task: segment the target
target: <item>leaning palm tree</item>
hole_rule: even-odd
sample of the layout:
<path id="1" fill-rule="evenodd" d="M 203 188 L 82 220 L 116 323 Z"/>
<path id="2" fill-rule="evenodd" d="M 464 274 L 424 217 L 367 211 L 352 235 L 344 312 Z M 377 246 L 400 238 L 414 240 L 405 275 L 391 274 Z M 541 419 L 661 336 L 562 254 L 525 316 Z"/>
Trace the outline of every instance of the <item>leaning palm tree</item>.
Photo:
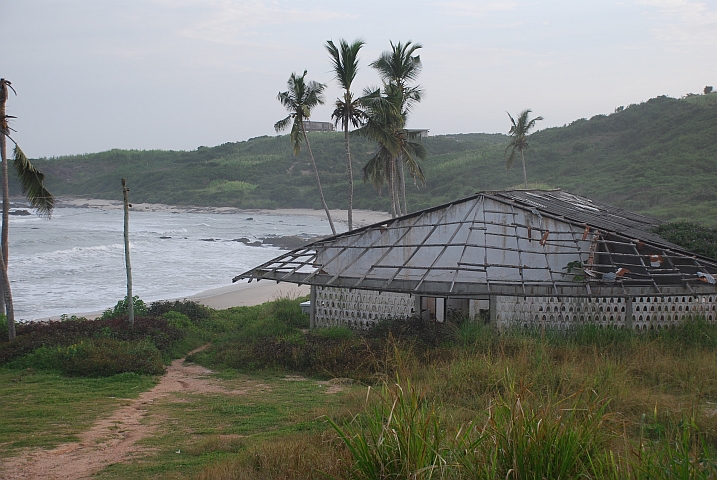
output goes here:
<path id="1" fill-rule="evenodd" d="M 277 132 L 283 131 L 291 125 L 290 139 L 293 145 L 293 153 L 296 157 L 300 152 L 302 139 L 306 143 L 313 167 L 322 204 L 324 208 L 333 234 L 337 233 L 324 197 L 317 166 L 311 148 L 303 121 L 309 118 L 313 108 L 324 103 L 323 92 L 326 85 L 313 81 L 305 82 L 306 70 L 300 77 L 293 72 L 287 82 L 288 90 L 285 92 L 280 92 L 277 97 L 281 104 L 290 112 L 287 117 L 275 123 L 274 127 Z"/>
<path id="2" fill-rule="evenodd" d="M 16 336 L 13 302 L 7 267 L 9 256 L 9 192 L 8 165 L 6 149 L 6 139 L 10 139 L 15 144 L 14 153 L 14 167 L 20 183 L 23 193 L 39 215 L 49 218 L 54 208 L 54 197 L 44 186 L 44 175 L 31 164 L 25 154 L 10 135 L 10 128 L 7 120 L 13 117 L 6 114 L 6 103 L 11 89 L 15 92 L 10 81 L 0 78 L 0 155 L 1 161 L 3 206 L 2 211 L 2 221 L 0 265 L 0 288 L 2 292 L 1 297 L 8 324 L 8 335 L 11 342 Z"/>
<path id="3" fill-rule="evenodd" d="M 510 129 L 509 134 L 512 138 L 505 151 L 506 155 L 506 159 L 505 163 L 506 171 L 512 167 L 514 163 L 516 155 L 516 151 L 520 152 L 522 162 L 524 181 L 524 188 L 528 189 L 527 173 L 524 155 L 524 151 L 528 149 L 528 136 L 531 130 L 534 128 L 537 121 L 543 120 L 543 117 L 539 116 L 529 120 L 528 117 L 531 112 L 531 109 L 525 109 L 519 116 L 517 121 L 507 112 L 511 121 L 512 125 Z"/>
<path id="4" fill-rule="evenodd" d="M 325 46 L 331 57 L 336 80 L 344 91 L 343 96 L 336 99 L 335 109 L 332 115 L 336 125 L 340 123 L 343 127 L 349 180 L 348 227 L 351 231 L 353 227 L 353 220 L 352 215 L 354 188 L 352 163 L 350 151 L 349 134 L 349 126 L 353 125 L 355 129 L 360 126 L 365 115 L 361 107 L 361 98 L 354 98 L 350 88 L 358 70 L 358 53 L 364 44 L 364 40 L 358 39 L 349 45 L 346 40 L 340 39 L 338 49 L 330 39 Z"/>

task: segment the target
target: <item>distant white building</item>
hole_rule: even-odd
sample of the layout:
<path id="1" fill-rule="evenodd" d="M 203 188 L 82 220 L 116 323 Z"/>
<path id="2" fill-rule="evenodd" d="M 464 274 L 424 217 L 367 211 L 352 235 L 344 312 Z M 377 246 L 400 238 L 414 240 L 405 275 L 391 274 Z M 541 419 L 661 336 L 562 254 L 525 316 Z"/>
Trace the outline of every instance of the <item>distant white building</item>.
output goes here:
<path id="1" fill-rule="evenodd" d="M 429 129 L 406 129 L 407 132 L 417 134 L 421 139 L 429 136 Z"/>
<path id="2" fill-rule="evenodd" d="M 306 132 L 331 132 L 335 131 L 334 125 L 330 122 L 308 121 L 303 122 Z"/>

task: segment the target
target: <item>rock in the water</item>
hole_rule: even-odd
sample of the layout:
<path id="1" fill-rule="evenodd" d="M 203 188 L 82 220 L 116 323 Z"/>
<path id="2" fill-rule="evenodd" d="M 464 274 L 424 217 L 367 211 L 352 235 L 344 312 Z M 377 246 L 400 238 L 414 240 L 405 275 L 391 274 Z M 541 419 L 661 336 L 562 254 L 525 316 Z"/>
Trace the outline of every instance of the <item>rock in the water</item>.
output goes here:
<path id="1" fill-rule="evenodd" d="M 263 244 L 277 247 L 282 249 L 291 250 L 301 247 L 309 243 L 323 239 L 324 237 L 304 238 L 297 236 L 279 236 L 277 237 L 269 237 L 263 239 Z"/>
<path id="2" fill-rule="evenodd" d="M 9 215 L 24 216 L 28 216 L 32 215 L 28 210 L 22 209 L 21 210 L 17 210 L 9 211 Z"/>

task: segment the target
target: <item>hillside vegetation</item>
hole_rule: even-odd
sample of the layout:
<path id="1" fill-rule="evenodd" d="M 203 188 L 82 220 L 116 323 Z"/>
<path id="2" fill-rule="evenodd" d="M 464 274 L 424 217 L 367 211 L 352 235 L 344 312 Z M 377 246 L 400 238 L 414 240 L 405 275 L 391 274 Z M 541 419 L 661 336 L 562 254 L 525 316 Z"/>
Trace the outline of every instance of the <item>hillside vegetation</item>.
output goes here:
<path id="1" fill-rule="evenodd" d="M 666 220 L 687 220 L 717 227 L 717 105 L 713 103 L 658 97 L 638 105 L 631 105 L 617 113 L 576 120 L 569 125 L 542 130 L 533 135 L 526 156 L 529 182 L 548 185 Z M 193 151 L 158 151 L 116 150 L 92 154 L 33 160 L 46 173 L 48 187 L 55 195 L 72 195 L 121 200 L 120 177 L 127 178 L 133 201 L 174 204 L 217 205 L 250 208 L 321 208 L 306 151 L 294 158 L 288 136 L 254 138 L 247 141 L 200 148 Z M 480 190 L 498 190 L 522 184 L 521 168 L 504 171 L 504 152 L 509 137 L 499 134 L 460 134 L 429 137 L 423 140 L 430 156 L 422 163 L 428 183 L 420 188 L 408 188 L 409 210 L 417 210 L 463 197 Z M 310 133 L 329 208 L 347 208 L 347 183 L 342 133 Z M 363 139 L 353 138 L 352 145 L 357 183 L 355 208 L 389 210 L 388 200 L 363 183 L 361 168 L 377 148 Z"/>

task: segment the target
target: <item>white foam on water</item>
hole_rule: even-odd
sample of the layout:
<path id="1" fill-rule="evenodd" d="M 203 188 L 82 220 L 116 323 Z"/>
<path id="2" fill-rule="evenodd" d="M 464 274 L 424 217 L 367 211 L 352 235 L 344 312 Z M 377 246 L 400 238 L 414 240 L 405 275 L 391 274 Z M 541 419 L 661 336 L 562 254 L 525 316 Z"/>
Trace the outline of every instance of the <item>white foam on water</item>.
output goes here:
<path id="1" fill-rule="evenodd" d="M 101 210 L 85 208 L 57 208 L 51 220 L 27 217 L 10 217 L 10 257 L 9 268 L 16 318 L 21 321 L 60 315 L 102 310 L 111 307 L 126 294 L 126 276 L 124 264 L 123 216 L 122 210 Z M 254 220 L 246 221 L 247 214 L 231 214 L 130 212 L 130 246 L 134 293 L 147 302 L 163 299 L 189 296 L 205 290 L 230 285 L 234 276 L 281 254 L 279 249 L 272 247 L 251 247 L 234 240 L 240 238 L 256 239 L 268 236 L 297 235 L 297 227 L 306 236 L 326 235 L 331 233 L 327 223 L 318 218 L 251 214 Z"/>

